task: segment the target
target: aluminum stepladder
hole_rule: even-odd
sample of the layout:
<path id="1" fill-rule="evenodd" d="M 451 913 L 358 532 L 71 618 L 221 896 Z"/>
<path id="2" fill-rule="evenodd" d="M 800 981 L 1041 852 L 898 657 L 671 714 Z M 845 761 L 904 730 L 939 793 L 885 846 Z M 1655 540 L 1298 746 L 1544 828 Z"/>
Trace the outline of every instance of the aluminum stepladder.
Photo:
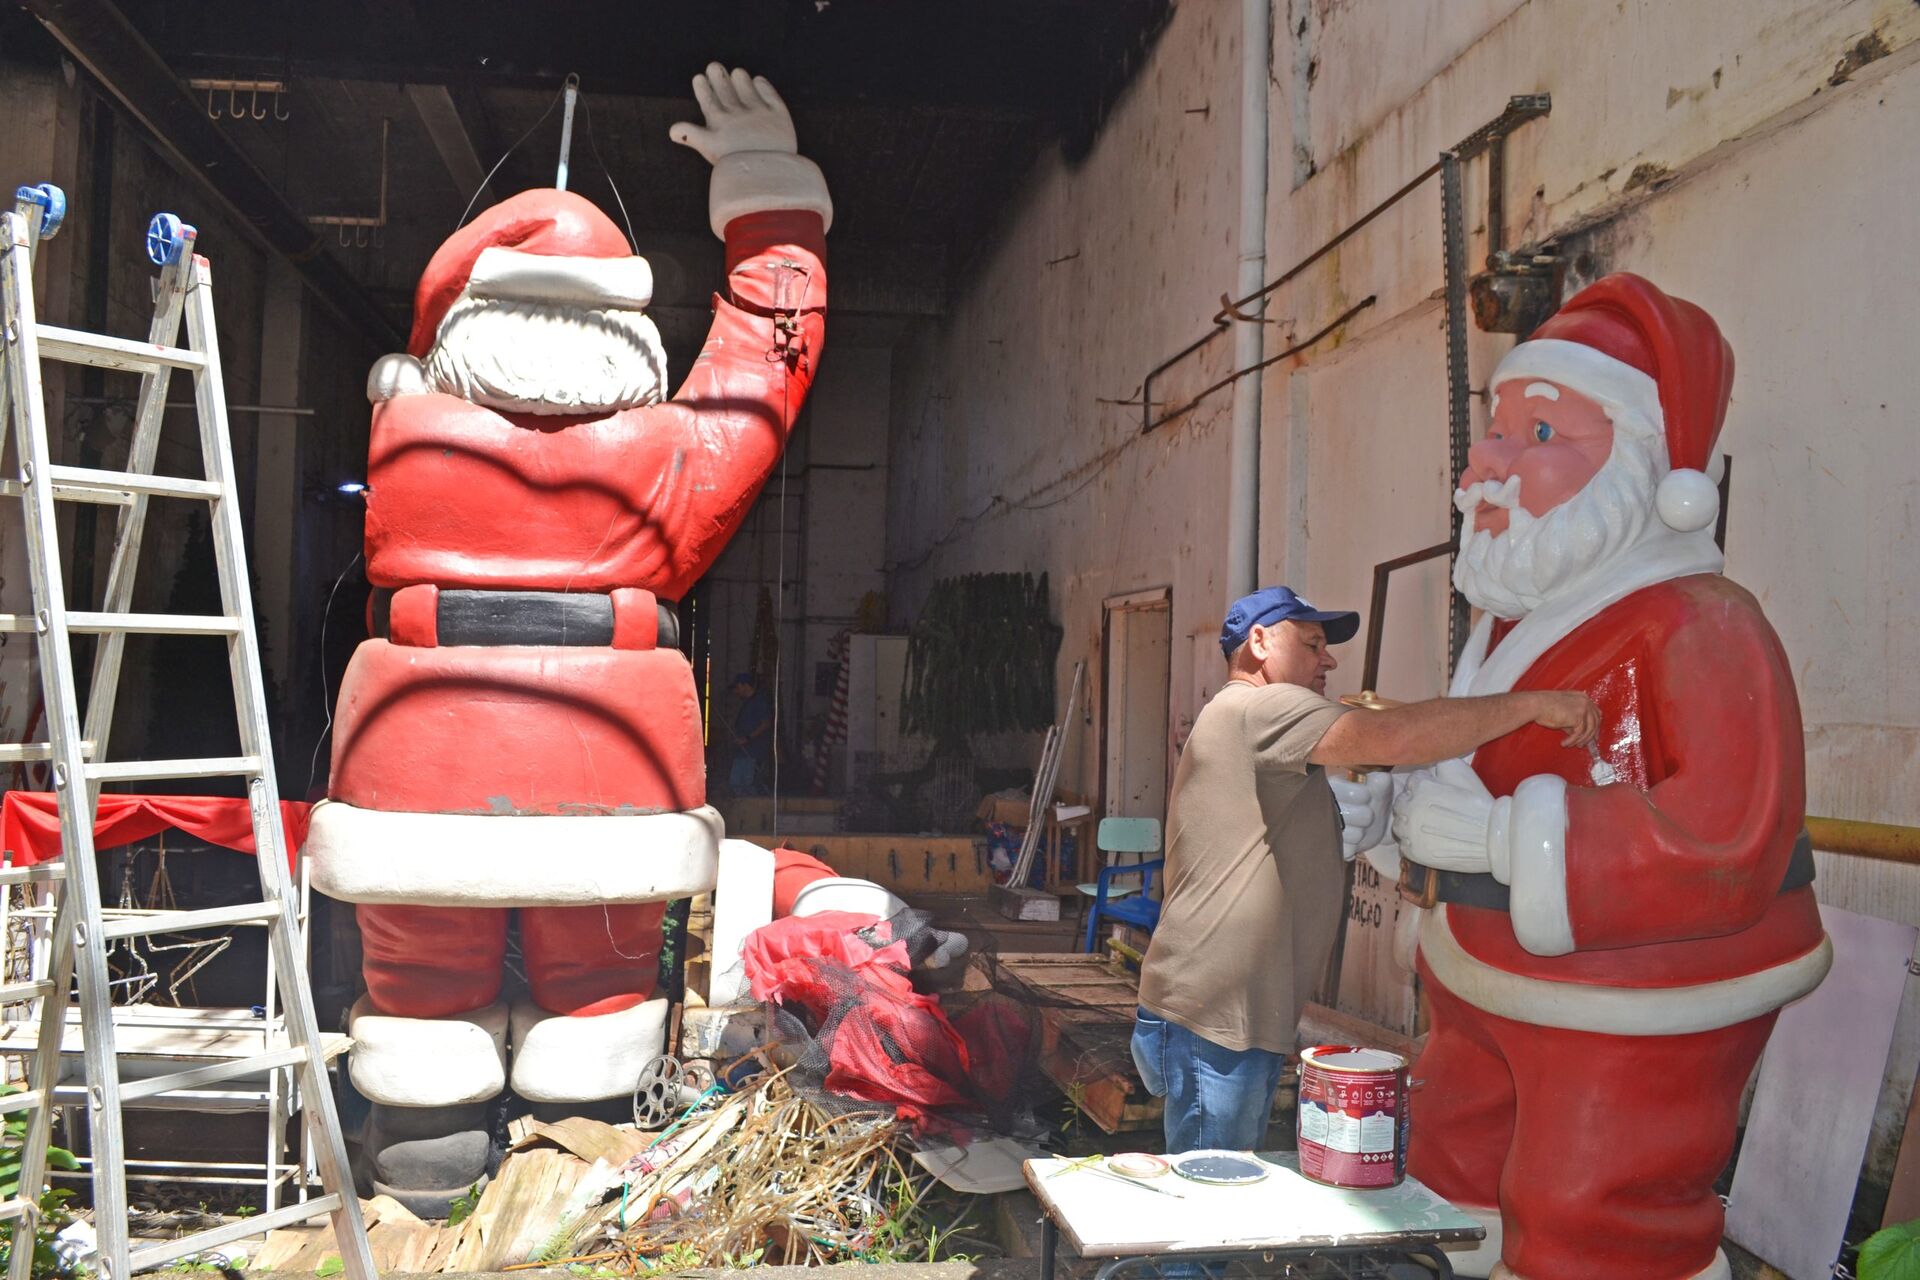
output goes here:
<path id="1" fill-rule="evenodd" d="M 281 821 L 229 436 L 208 264 L 193 252 L 197 233 L 170 214 L 156 214 L 147 236 L 148 255 L 158 267 L 153 318 L 144 343 L 39 324 L 32 295 L 32 252 L 38 240 L 57 231 L 66 200 L 56 187 L 21 188 L 13 213 L 0 215 L 0 279 L 4 428 L 18 452 L 19 477 L 0 482 L 0 495 L 22 499 L 34 613 L 0 616 L 0 628 L 35 635 L 49 741 L 10 747 L 8 758 L 51 761 L 63 837 L 60 884 L 47 977 L 0 988 L 0 1000 L 43 999 L 27 1091 L 0 1098 L 0 1112 L 29 1111 L 18 1199 L 0 1203 L 0 1218 L 16 1222 L 9 1280 L 29 1280 L 34 1202 L 42 1184 L 69 992 L 78 980 L 99 1276 L 111 1280 L 327 1212 L 347 1277 L 376 1278 L 328 1078 L 297 932 L 296 905 Z M 224 1226 L 132 1250 L 129 1240 L 122 1103 L 288 1066 L 296 1074 L 324 1195 Z M 114 940 L 146 934 L 264 924 L 286 1022 L 286 1044 L 255 1056 L 133 1081 L 119 1080 L 105 949 Z M 262 892 L 262 901 L 104 922 L 93 834 L 101 783 L 218 777 L 245 779 Z M 110 763 L 107 750 L 125 636 L 136 633 L 225 637 L 242 754 L 236 757 Z M 142 374 L 127 472 L 53 465 L 40 376 L 45 359 Z M 129 613 L 148 503 L 153 496 L 207 502 L 224 611 L 219 617 Z M 57 536 L 56 500 L 114 505 L 121 509 L 101 612 L 69 610 Z M 153 475 L 171 374 L 177 368 L 193 378 L 204 479 Z M 79 718 L 71 635 L 98 635 L 85 726 Z M 184 317 L 189 342 L 174 346 Z"/>

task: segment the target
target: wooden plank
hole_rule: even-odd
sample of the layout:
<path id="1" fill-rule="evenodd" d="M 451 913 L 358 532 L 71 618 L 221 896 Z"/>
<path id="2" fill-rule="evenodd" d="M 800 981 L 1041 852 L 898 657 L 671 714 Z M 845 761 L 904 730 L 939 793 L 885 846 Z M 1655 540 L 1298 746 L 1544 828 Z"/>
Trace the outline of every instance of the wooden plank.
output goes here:
<path id="1" fill-rule="evenodd" d="M 742 833 L 737 836 L 767 848 L 782 847 L 796 848 L 825 862 L 840 875 L 873 880 L 909 901 L 922 894 L 987 894 L 993 883 L 987 865 L 984 839 L 968 836 L 927 836 L 904 834 L 834 834 L 830 835 L 786 834 L 777 839 L 770 835 Z"/>
<path id="2" fill-rule="evenodd" d="M 1827 1280 L 1842 1244 L 1911 959 L 1919 929 L 1822 905 L 1821 915 L 1834 949 L 1834 966 L 1821 987 L 1781 1013 L 1763 1059 L 1731 1191 L 1726 1222 L 1726 1235 L 1794 1280 Z"/>

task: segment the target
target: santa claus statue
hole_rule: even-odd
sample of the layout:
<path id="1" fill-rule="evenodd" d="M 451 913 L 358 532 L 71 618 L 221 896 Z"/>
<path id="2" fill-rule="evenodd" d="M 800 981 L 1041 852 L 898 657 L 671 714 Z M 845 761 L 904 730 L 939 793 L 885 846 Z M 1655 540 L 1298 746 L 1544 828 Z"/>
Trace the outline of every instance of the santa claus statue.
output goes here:
<path id="1" fill-rule="evenodd" d="M 654 998 L 665 902 L 714 887 L 723 828 L 706 801 L 701 712 L 672 609 L 734 534 L 772 470 L 803 403 L 823 349 L 829 195 L 817 166 L 798 155 L 789 112 L 768 81 L 714 65 L 693 83 L 706 123 L 671 130 L 711 162 L 710 225 L 725 244 L 727 281 L 702 352 L 671 400 L 660 338 L 647 315 L 652 273 L 612 222 L 583 197 L 558 190 L 528 190 L 487 210 L 438 249 L 419 283 L 409 349 L 374 366 L 365 548 L 373 637 L 357 649 L 338 695 L 329 801 L 316 808 L 308 847 L 316 887 L 358 906 L 368 992 L 353 1009 L 351 1079 L 375 1103 L 364 1146 L 373 1183 L 422 1212 L 436 1213 L 484 1174 L 489 1158 L 488 1102 L 504 1090 L 564 1109 L 629 1095 L 640 1066 L 663 1049 L 666 1001 Z M 501 1000 L 510 915 L 516 914 L 526 994 Z"/>
<path id="2" fill-rule="evenodd" d="M 1394 804 L 1393 829 L 1403 856 L 1439 871 L 1441 904 L 1420 921 L 1418 969 L 1431 1000 L 1432 1034 L 1415 1070 L 1410 1172 L 1487 1223 L 1488 1243 L 1460 1273 L 1542 1279 L 1727 1277 L 1715 1180 L 1731 1155 L 1740 1097 L 1781 1006 L 1813 990 L 1830 966 L 1805 840 L 1802 726 L 1789 661 L 1754 596 L 1725 578 L 1713 533 L 1719 493 L 1706 472 L 1728 403 L 1734 357 L 1708 314 L 1625 273 L 1587 287 L 1496 367 L 1488 434 L 1471 451 L 1454 500 L 1465 517 L 1454 582 L 1482 614 L 1452 682 L 1454 696 L 1531 689 L 1584 690 L 1600 708 L 1603 732 L 1592 752 L 1565 748 L 1550 731 L 1526 728 L 1405 781 Z"/>

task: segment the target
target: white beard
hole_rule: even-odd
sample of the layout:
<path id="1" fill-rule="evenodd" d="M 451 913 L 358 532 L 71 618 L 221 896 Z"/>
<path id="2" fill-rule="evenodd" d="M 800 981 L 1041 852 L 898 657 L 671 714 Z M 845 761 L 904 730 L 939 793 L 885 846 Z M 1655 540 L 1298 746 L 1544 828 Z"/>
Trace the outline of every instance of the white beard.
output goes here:
<path id="1" fill-rule="evenodd" d="M 1563 593 L 1580 580 L 1622 558 L 1662 527 L 1654 519 L 1654 495 L 1663 461 L 1655 455 L 1656 438 L 1616 420 L 1616 434 L 1608 460 L 1580 492 L 1538 518 L 1519 505 L 1519 477 L 1511 477 L 1503 485 L 1479 482 L 1455 493 L 1455 501 L 1465 516 L 1452 582 L 1471 603 L 1504 619 L 1518 619 Z M 1474 528 L 1474 510 L 1483 499 L 1509 509 L 1509 529 L 1500 535 Z"/>
<path id="2" fill-rule="evenodd" d="M 520 302 L 462 296 L 448 310 L 425 366 L 429 388 L 503 411 L 563 415 L 604 412 L 657 403 L 665 397 L 667 374 L 664 350 L 655 324 L 640 311 L 589 309 L 561 304 Z"/>

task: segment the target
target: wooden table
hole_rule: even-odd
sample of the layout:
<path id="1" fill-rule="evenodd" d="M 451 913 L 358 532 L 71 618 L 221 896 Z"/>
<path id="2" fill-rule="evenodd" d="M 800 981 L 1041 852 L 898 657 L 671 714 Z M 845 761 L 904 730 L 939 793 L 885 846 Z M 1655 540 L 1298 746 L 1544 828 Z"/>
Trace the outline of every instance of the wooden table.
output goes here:
<path id="1" fill-rule="evenodd" d="M 1058 1158 L 1025 1162 L 1024 1177 L 1044 1210 L 1042 1280 L 1054 1280 L 1060 1235 L 1085 1259 L 1105 1259 L 1095 1280 L 1106 1280 L 1131 1267 L 1146 1270 L 1166 1260 L 1303 1264 L 1302 1275 L 1316 1275 L 1315 1264 L 1327 1266 L 1326 1276 L 1384 1276 L 1386 1267 L 1419 1257 L 1438 1278 L 1454 1274 L 1441 1245 L 1482 1241 L 1485 1228 L 1411 1177 L 1394 1188 L 1361 1191 L 1328 1187 L 1299 1176 L 1294 1152 L 1260 1154 L 1273 1168 L 1267 1179 L 1240 1187 L 1199 1184 L 1170 1173 L 1137 1188 L 1113 1177 L 1072 1168 L 1075 1162 Z"/>

